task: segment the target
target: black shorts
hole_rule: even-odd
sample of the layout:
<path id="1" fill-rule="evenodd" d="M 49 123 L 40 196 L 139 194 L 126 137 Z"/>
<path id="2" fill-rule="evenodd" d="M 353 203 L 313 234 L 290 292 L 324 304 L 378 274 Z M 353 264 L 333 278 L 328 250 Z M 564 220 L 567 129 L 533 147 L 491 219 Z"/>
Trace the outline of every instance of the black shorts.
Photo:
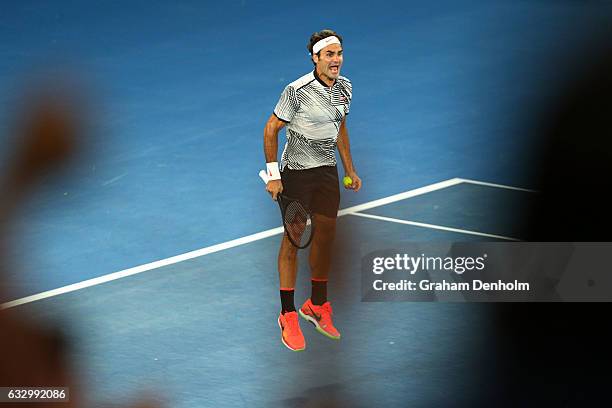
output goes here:
<path id="1" fill-rule="evenodd" d="M 293 170 L 286 168 L 281 172 L 281 176 L 283 187 L 283 194 L 291 198 L 297 199 L 313 213 L 322 215 L 333 218 L 337 217 L 339 207 L 340 197 L 338 173 L 336 166 L 324 166 L 302 170 Z"/>

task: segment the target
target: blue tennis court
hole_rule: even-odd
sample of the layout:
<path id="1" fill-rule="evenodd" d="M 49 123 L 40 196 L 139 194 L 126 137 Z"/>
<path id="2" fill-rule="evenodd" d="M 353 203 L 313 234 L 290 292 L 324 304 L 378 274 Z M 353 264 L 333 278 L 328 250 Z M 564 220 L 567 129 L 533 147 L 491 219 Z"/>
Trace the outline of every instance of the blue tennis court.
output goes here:
<path id="1" fill-rule="evenodd" d="M 95 130 L 79 160 L 62 177 L 49 175 L 31 201 L 24 203 L 11 233 L 8 278 L 0 302 L 11 310 L 31 313 L 42 322 L 63 322 L 74 339 L 72 354 L 92 399 L 109 401 L 151 389 L 172 407 L 464 406 L 475 400 L 489 381 L 484 369 L 494 363 L 473 356 L 489 347 L 485 333 L 490 321 L 486 307 L 478 304 L 361 302 L 360 279 L 361 248 L 423 241 L 522 240 L 521 213 L 536 197 L 529 171 L 532 164 L 532 118 L 554 93 L 555 86 L 569 73 L 576 50 L 607 26 L 612 9 L 608 3 L 563 1 L 440 1 L 433 4 L 389 1 L 374 8 L 369 1 L 288 3 L 284 2 L 104 1 L 86 3 L 29 1 L 5 4 L 0 18 L 0 102 L 1 159 L 12 154 L 7 122 L 20 95 L 37 73 L 49 67 L 77 75 L 92 100 Z M 354 96 L 348 123 L 353 159 L 365 187 L 358 193 L 343 191 L 329 292 L 343 340 L 333 343 L 302 324 L 307 343 L 306 353 L 290 353 L 281 345 L 276 320 L 279 306 L 276 258 L 281 231 L 278 213 L 256 174 L 264 165 L 262 142 L 264 124 L 285 85 L 312 69 L 305 46 L 311 33 L 329 26 L 344 36 L 345 61 L 341 72 L 352 80 Z M 309 276 L 305 255 L 300 258 L 296 303 L 308 296 Z"/>
<path id="2" fill-rule="evenodd" d="M 323 406 L 335 403 L 341 406 L 406 405 L 451 405 L 459 403 L 452 390 L 460 391 L 465 403 L 475 399 L 484 378 L 473 368 L 473 357 L 484 345 L 481 338 L 470 334 L 487 326 L 487 314 L 480 304 L 361 303 L 359 246 L 420 241 L 513 240 L 513 220 L 500 218 L 505 205 L 527 204 L 534 193 L 523 189 L 459 179 L 452 179 L 341 210 L 330 294 L 334 301 L 337 325 L 343 329 L 343 340 L 334 343 L 304 325 L 308 351 L 294 354 L 281 347 L 275 317 L 278 307 L 275 261 L 281 231 L 280 227 L 162 262 L 166 265 L 146 265 L 92 281 L 7 304 L 31 312 L 44 322 L 62 318 L 77 341 L 74 356 L 87 380 L 91 398 L 103 400 L 110 395 L 127 398 L 136 390 L 154 390 L 173 406 Z M 309 276 L 306 264 L 301 263 L 296 297 L 308 297 Z M 439 394 L 438 388 L 449 389 L 449 394 Z M 480 204 L 488 203 L 486 211 Z"/>

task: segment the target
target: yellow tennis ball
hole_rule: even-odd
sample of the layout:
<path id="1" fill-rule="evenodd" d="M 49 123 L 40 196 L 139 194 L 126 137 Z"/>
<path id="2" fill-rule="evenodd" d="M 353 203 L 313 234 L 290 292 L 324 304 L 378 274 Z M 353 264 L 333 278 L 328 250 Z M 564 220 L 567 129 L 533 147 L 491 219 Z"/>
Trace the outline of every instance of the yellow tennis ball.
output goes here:
<path id="1" fill-rule="evenodd" d="M 353 181 L 352 180 L 349 176 L 345 176 L 343 179 L 343 182 L 344 186 L 348 186 L 347 187 L 351 185 Z"/>

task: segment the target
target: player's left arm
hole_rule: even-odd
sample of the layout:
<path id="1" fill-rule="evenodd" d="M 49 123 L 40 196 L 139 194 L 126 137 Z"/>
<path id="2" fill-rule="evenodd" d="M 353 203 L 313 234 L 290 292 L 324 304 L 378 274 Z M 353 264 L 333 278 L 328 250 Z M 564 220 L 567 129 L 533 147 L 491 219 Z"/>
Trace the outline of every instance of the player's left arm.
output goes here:
<path id="1" fill-rule="evenodd" d="M 355 192 L 359 191 L 362 185 L 362 181 L 357 174 L 353 164 L 350 149 L 350 144 L 348 132 L 346 124 L 346 116 L 341 124 L 337 141 L 337 146 L 343 165 L 346 176 L 350 177 L 352 180 L 352 184 L 344 187 L 354 190 Z"/>

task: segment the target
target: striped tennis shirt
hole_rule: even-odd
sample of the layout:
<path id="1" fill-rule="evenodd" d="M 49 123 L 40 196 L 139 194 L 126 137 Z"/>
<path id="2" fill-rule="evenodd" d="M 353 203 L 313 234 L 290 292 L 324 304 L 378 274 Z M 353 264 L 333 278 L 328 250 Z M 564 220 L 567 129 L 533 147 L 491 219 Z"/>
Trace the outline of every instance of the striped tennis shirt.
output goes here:
<path id="1" fill-rule="evenodd" d="M 331 87 L 326 85 L 317 75 L 314 70 L 286 86 L 274 110 L 274 115 L 279 119 L 287 123 L 286 128 L 287 140 L 282 154 L 280 167 L 281 171 L 286 167 L 293 170 L 297 170 L 336 165 L 335 151 L 340 127 L 342 122 L 349 111 L 352 95 L 352 86 L 348 78 L 340 76 Z"/>

